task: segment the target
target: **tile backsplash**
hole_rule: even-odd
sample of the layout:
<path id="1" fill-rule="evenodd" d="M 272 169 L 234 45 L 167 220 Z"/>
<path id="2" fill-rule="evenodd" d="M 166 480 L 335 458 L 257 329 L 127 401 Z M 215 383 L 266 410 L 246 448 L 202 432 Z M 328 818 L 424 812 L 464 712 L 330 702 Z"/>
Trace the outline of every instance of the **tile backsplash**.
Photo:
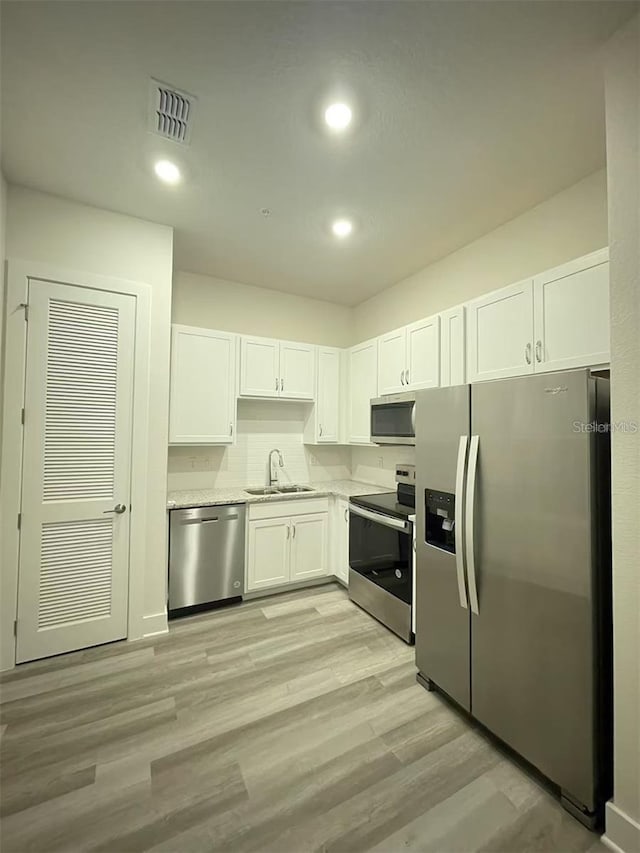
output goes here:
<path id="1" fill-rule="evenodd" d="M 229 488 L 266 485 L 268 478 L 268 457 L 270 449 L 277 448 L 282 452 L 285 466 L 278 469 L 280 481 L 296 483 L 350 478 L 351 453 L 349 447 L 331 446 L 304 446 L 303 441 L 304 420 L 308 407 L 301 403 L 281 401 L 239 400 L 236 445 L 223 447 L 197 446 L 170 447 L 168 462 L 168 489 Z"/>
<path id="2" fill-rule="evenodd" d="M 375 484 L 392 490 L 396 488 L 395 477 L 396 463 L 415 464 L 415 447 L 404 446 L 354 447 L 350 447 L 351 453 L 351 476 L 353 480 Z"/>

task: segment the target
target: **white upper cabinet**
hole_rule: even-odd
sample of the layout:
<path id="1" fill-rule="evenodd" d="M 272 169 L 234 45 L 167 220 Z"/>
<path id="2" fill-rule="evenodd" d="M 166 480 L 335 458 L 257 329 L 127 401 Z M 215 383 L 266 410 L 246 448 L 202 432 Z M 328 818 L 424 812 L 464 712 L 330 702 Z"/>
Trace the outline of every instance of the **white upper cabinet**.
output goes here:
<path id="1" fill-rule="evenodd" d="M 292 399 L 302 399 L 311 400 L 315 398 L 315 347 L 309 344 L 288 342 L 280 342 L 280 385 L 279 396 Z"/>
<path id="2" fill-rule="evenodd" d="M 533 280 L 525 280 L 467 303 L 467 381 L 472 382 L 533 373 Z"/>
<path id="3" fill-rule="evenodd" d="M 340 366 L 341 354 L 340 349 L 319 347 L 318 352 L 318 359 L 316 417 L 317 432 L 316 437 L 317 441 L 323 443 L 339 442 L 340 410 L 340 389 L 341 385 Z"/>
<path id="4" fill-rule="evenodd" d="M 237 373 L 237 336 L 212 330 L 178 325 L 172 325 L 170 417 L 169 438 L 170 444 L 214 444 L 233 443 L 236 417 Z"/>
<path id="5" fill-rule="evenodd" d="M 425 388 L 438 387 L 440 380 L 440 321 L 438 316 L 434 316 L 378 337 L 378 392 L 380 396 Z"/>
<path id="6" fill-rule="evenodd" d="M 406 329 L 402 328 L 381 336 L 378 340 L 378 393 L 382 395 L 393 394 L 406 390 L 405 378 L 407 366 L 407 355 L 406 351 L 407 345 Z"/>
<path id="7" fill-rule="evenodd" d="M 279 396 L 280 364 L 280 346 L 279 341 L 273 339 L 253 337 L 241 337 L 241 346 L 240 395 L 245 396 L 274 397 Z"/>
<path id="8" fill-rule="evenodd" d="M 354 443 L 370 443 L 370 399 L 377 397 L 378 355 L 378 345 L 376 340 L 370 340 L 351 348 L 349 356 L 349 442 Z"/>
<path id="9" fill-rule="evenodd" d="M 535 321 L 534 354 L 536 372 L 541 372 L 609 363 L 610 357 L 609 328 L 609 273 L 608 250 L 604 249 L 552 270 L 534 278 L 534 315 Z"/>
<path id="10" fill-rule="evenodd" d="M 460 306 L 441 313 L 440 317 L 441 325 L 440 329 L 441 335 L 440 341 L 441 361 L 441 386 L 447 386 L 464 384 L 466 373 L 465 367 L 466 359 L 465 310 L 464 306 Z"/>
<path id="11" fill-rule="evenodd" d="M 253 337 L 241 337 L 240 396 L 277 397 L 314 400 L 315 368 L 315 346 L 306 343 L 283 342 L 274 339 Z"/>
<path id="12" fill-rule="evenodd" d="M 475 300 L 467 304 L 467 378 L 469 382 L 533 373 L 607 364 L 610 358 L 609 331 L 609 278 L 608 249 L 603 249 L 524 281 Z"/>
<path id="13" fill-rule="evenodd" d="M 412 390 L 436 387 L 440 386 L 440 319 L 437 315 L 417 322 L 406 327 L 406 369 L 404 381 L 405 386 Z"/>

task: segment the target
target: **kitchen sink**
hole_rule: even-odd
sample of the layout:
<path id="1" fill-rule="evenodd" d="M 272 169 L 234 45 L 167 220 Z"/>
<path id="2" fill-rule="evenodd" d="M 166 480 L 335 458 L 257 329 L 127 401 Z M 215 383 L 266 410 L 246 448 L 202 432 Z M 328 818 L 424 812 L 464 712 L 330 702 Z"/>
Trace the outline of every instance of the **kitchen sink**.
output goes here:
<path id="1" fill-rule="evenodd" d="M 267 487 L 262 488 L 248 489 L 245 490 L 248 494 L 256 496 L 266 496 L 282 494 L 304 493 L 316 491 L 312 487 L 295 485 L 291 485 L 289 486 Z"/>

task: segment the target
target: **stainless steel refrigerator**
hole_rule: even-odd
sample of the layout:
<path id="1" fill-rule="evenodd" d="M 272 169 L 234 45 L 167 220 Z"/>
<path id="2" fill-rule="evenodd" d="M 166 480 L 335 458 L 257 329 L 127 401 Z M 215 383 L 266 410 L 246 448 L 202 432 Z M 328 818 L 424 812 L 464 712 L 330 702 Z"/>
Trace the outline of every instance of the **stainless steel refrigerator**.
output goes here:
<path id="1" fill-rule="evenodd" d="M 609 396 L 608 380 L 594 377 L 585 369 L 421 391 L 416 399 L 416 446 L 417 480 L 416 660 L 420 682 L 429 689 L 438 688 L 561 790 L 562 804 L 587 825 L 597 826 L 603 805 L 611 793 L 611 630 Z"/>

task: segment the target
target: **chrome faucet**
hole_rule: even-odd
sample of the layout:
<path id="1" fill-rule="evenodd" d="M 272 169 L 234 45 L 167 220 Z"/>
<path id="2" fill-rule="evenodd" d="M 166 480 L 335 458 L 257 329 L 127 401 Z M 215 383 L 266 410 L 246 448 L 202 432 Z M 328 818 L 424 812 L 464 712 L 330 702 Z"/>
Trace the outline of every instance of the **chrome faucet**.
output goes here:
<path id="1" fill-rule="evenodd" d="M 275 486 L 278 482 L 278 477 L 277 470 L 273 463 L 273 455 L 274 453 L 278 455 L 278 464 L 280 468 L 284 467 L 284 460 L 281 451 L 277 449 L 272 449 L 269 454 L 269 486 Z"/>

